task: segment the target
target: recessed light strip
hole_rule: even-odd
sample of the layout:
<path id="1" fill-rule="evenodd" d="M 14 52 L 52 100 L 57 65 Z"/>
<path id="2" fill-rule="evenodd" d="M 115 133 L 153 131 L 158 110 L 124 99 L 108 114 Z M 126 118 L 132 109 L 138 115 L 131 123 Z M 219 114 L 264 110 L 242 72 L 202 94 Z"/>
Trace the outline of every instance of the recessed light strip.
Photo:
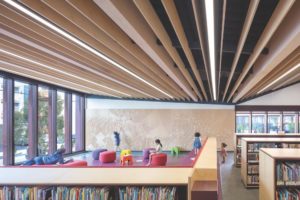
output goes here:
<path id="1" fill-rule="evenodd" d="M 22 56 L 18 55 L 15 54 L 2 49 L 0 49 L 0 53 L 1 52 L 8 55 L 15 57 L 28 62 L 38 65 L 43 67 L 60 73 L 65 75 L 70 76 L 74 78 L 79 79 L 81 80 L 95 85 L 112 91 L 117 93 L 125 95 L 125 96 L 132 96 L 128 94 L 108 87 L 104 85 L 96 83 L 87 79 L 81 78 L 83 77 L 76 76 L 72 74 L 55 68 L 33 60 L 26 58 Z"/>
<path id="2" fill-rule="evenodd" d="M 297 64 L 286 72 L 276 79 L 269 84 L 258 92 L 256 93 L 258 94 L 262 93 L 262 92 L 277 82 L 291 73 L 300 67 L 300 63 Z"/>
<path id="3" fill-rule="evenodd" d="M 26 70 L 32 73 L 34 73 L 54 79 L 78 86 L 79 87 L 86 88 L 86 89 L 94 92 L 94 94 L 98 94 L 99 96 L 99 93 L 109 96 L 114 96 L 112 97 L 121 98 L 118 96 L 116 96 L 102 91 L 87 87 L 70 81 L 63 79 L 58 78 L 54 76 L 49 76 L 51 75 L 41 73 L 31 69 L 26 68 Z M 19 69 L 24 70 L 24 67 L 3 61 L 0 60 L 0 69 L 1 69 L 8 72 L 21 75 L 22 76 L 24 76 L 24 73 L 18 72 L 14 71 L 16 70 L 12 70 L 2 67 L 1 68 L 1 64 L 8 66 L 14 67 Z M 42 81 L 52 84 L 56 84 L 56 85 L 58 84 L 51 81 L 46 80 L 26 74 L 25 76 L 32 79 L 36 79 Z M 66 86 L 66 88 L 73 89 L 71 90 L 79 91 L 78 89 L 70 86 Z M 81 89 L 80 91 L 83 92 Z"/>
<path id="4" fill-rule="evenodd" d="M 155 86 L 150 83 L 132 72 L 103 54 L 91 47 L 75 37 L 61 29 L 44 19 L 38 15 L 34 13 L 17 3 L 11 0 L 3 0 L 12 6 L 28 15 L 41 23 L 51 29 L 75 43 L 89 51 L 94 54 L 100 57 L 110 63 L 129 74 L 139 80 L 145 83 L 151 87 L 171 98 L 173 99 L 173 96 L 172 96 Z"/>
<path id="5" fill-rule="evenodd" d="M 209 51 L 210 67 L 211 75 L 213 90 L 213 97 L 215 101 L 216 99 L 216 74 L 215 55 L 215 41 L 214 22 L 214 0 L 205 0 L 205 4 L 207 31 L 208 41 Z"/>

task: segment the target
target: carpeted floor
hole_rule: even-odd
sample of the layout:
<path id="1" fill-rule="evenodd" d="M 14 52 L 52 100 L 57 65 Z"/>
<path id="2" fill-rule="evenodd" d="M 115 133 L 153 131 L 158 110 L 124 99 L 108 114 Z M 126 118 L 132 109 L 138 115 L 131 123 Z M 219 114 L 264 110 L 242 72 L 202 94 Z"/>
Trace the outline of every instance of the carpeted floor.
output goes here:
<path id="1" fill-rule="evenodd" d="M 220 164 L 221 179 L 222 189 L 222 194 L 223 200 L 258 200 L 259 198 L 259 190 L 257 189 L 246 189 L 241 181 L 240 168 L 237 168 L 234 166 L 233 153 L 228 153 L 228 158 L 224 164 Z"/>

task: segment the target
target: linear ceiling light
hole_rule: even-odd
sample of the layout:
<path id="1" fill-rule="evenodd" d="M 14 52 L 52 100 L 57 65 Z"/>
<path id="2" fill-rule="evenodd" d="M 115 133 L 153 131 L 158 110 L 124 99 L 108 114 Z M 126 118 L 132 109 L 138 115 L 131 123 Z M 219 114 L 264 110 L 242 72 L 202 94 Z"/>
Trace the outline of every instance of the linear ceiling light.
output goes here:
<path id="1" fill-rule="evenodd" d="M 173 96 L 172 96 L 155 86 L 150 83 L 124 67 L 108 57 L 80 40 L 68 33 L 62 29 L 54 25 L 41 17 L 23 6 L 11 0 L 3 0 L 15 8 L 19 10 L 28 15 L 39 22 L 63 36 L 82 47 L 94 54 L 103 59 L 122 70 L 139 80 L 145 83 L 151 87 L 171 98 L 173 98 Z"/>
<path id="2" fill-rule="evenodd" d="M 212 84 L 213 88 L 213 97 L 215 101 L 216 99 L 216 74 L 215 55 L 215 41 L 214 22 L 214 0 L 205 0 L 205 11 L 206 15 L 207 33 L 208 39 L 209 53 L 210 67 Z"/>
<path id="3" fill-rule="evenodd" d="M 109 90 L 117 93 L 122 94 L 126 96 L 130 97 L 132 96 L 128 94 L 114 89 L 108 87 L 104 85 L 100 84 L 97 83 L 81 77 L 75 75 L 61 70 L 55 68 L 44 64 L 30 59 L 26 58 L 22 56 L 18 55 L 15 54 L 2 49 L 0 49 L 0 52 L 4 53 L 9 55 L 20 59 L 26 61 L 43 67 L 60 73 L 74 78 L 79 79 L 81 80 L 95 85 Z"/>
<path id="4" fill-rule="evenodd" d="M 262 92 L 277 82 L 291 73 L 297 69 L 300 68 L 300 63 L 297 64 L 286 72 L 276 79 L 269 84 L 258 92 L 256 93 L 258 94 L 262 93 Z"/>

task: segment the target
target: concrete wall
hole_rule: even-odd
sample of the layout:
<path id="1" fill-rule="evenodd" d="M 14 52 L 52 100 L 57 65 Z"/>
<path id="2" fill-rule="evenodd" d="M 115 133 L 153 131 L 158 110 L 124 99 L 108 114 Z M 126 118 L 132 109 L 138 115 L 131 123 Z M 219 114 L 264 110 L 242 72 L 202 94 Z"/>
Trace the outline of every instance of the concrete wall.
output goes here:
<path id="1" fill-rule="evenodd" d="M 121 134 L 121 148 L 129 148 L 135 150 L 140 150 L 146 147 L 155 146 L 154 141 L 157 137 L 161 140 L 165 150 L 173 146 L 179 146 L 187 150 L 192 150 L 194 134 L 198 130 L 204 137 L 209 136 L 215 136 L 218 141 L 218 146 L 220 146 L 220 142 L 226 142 L 228 145 L 228 149 L 232 149 L 233 145 L 233 140 L 235 119 L 234 106 L 214 105 L 201 104 L 179 103 L 150 102 L 138 101 L 125 101 L 111 100 L 89 99 L 87 103 L 86 124 L 86 143 L 87 149 L 91 149 L 99 147 L 104 147 L 109 149 L 113 149 L 113 131 L 119 131 Z"/>

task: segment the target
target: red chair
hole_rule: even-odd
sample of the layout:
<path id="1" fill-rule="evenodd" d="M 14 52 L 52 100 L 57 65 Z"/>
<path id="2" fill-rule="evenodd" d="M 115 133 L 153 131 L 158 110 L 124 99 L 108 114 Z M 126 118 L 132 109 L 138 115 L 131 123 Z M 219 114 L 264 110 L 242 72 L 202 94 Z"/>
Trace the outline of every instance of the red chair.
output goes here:
<path id="1" fill-rule="evenodd" d="M 106 151 L 102 152 L 99 156 L 99 158 L 100 162 L 105 163 L 111 163 L 115 161 L 116 159 L 116 152 L 114 151 Z"/>
<path id="2" fill-rule="evenodd" d="M 167 154 L 163 153 L 159 153 L 157 154 L 153 154 L 152 157 L 151 161 L 150 166 L 165 166 L 167 162 Z"/>
<path id="3" fill-rule="evenodd" d="M 133 156 L 131 155 L 123 155 L 121 159 L 121 164 L 124 165 L 125 165 L 126 162 L 128 162 L 128 165 L 132 165 L 133 163 Z"/>

